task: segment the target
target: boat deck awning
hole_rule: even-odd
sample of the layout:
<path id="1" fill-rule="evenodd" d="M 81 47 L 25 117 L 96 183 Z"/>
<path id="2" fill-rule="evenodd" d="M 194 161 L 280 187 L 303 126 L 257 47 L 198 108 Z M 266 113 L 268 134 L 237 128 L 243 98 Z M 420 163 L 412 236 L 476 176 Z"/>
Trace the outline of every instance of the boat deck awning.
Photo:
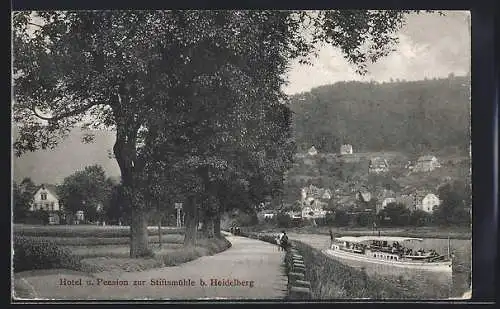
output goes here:
<path id="1" fill-rule="evenodd" d="M 380 236 L 342 236 L 344 237 L 340 237 L 334 238 L 338 241 L 345 242 L 360 243 L 374 241 L 400 242 L 409 241 L 423 241 L 423 239 L 419 238 L 406 237 L 402 237 Z"/>

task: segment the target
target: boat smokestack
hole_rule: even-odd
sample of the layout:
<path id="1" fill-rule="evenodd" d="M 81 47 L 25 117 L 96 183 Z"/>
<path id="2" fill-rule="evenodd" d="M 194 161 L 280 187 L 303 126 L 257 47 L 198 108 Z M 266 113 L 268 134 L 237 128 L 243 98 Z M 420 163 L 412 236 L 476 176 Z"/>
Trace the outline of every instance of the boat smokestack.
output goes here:
<path id="1" fill-rule="evenodd" d="M 448 235 L 448 242 L 447 251 L 448 259 L 450 259 L 450 238 Z"/>

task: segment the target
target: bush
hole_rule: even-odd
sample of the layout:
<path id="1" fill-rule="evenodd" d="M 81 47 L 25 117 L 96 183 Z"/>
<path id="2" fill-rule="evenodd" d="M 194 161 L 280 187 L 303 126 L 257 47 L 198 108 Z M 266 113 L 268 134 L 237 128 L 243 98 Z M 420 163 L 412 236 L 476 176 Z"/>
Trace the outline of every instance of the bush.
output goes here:
<path id="1" fill-rule="evenodd" d="M 280 227 L 287 228 L 291 226 L 291 218 L 288 214 L 282 213 L 278 213 L 276 216 L 276 220 L 278 227 Z"/>
<path id="2" fill-rule="evenodd" d="M 338 209 L 340 210 L 336 210 L 333 215 L 333 221 L 332 223 L 336 226 L 342 227 L 348 225 L 350 220 L 349 215 L 345 211 Z"/>
<path id="3" fill-rule="evenodd" d="M 197 240 L 197 245 L 194 247 L 188 247 L 179 249 L 168 253 L 164 255 L 157 255 L 157 257 L 163 262 L 163 266 L 175 266 L 195 259 L 204 256 L 216 254 L 221 252 L 231 247 L 231 243 L 227 239 L 223 238 L 202 238 Z"/>
<path id="4" fill-rule="evenodd" d="M 44 210 L 35 210 L 37 211 L 29 212 L 23 220 L 26 224 L 42 225 L 46 225 L 49 221 L 49 217 L 48 213 Z"/>
<path id="5" fill-rule="evenodd" d="M 86 258 L 81 261 L 81 270 L 92 273 L 106 271 L 127 271 L 125 272 L 141 271 L 149 269 L 170 266 L 174 266 L 191 261 L 203 256 L 219 253 L 231 247 L 231 243 L 225 238 L 202 238 L 197 241 L 196 247 L 182 247 L 177 249 L 164 251 L 156 254 L 152 257 L 142 258 L 136 259 L 118 256 L 110 258 L 109 256 L 101 257 Z"/>
<path id="6" fill-rule="evenodd" d="M 359 226 L 363 227 L 372 226 L 374 221 L 376 220 L 376 218 L 374 214 L 370 212 L 362 212 L 356 215 L 356 224 Z"/>
<path id="7" fill-rule="evenodd" d="M 413 226 L 419 226 L 417 227 L 428 225 L 432 222 L 432 215 L 431 215 L 424 211 L 419 209 L 417 209 L 411 213 L 409 223 Z"/>
<path id="8" fill-rule="evenodd" d="M 46 240 L 29 239 L 19 236 L 14 236 L 14 271 L 19 272 L 29 270 L 41 269 L 62 268 L 77 270 L 80 268 L 80 263 L 78 258 L 72 255 L 70 251 L 67 249 L 62 248 L 53 243 Z"/>

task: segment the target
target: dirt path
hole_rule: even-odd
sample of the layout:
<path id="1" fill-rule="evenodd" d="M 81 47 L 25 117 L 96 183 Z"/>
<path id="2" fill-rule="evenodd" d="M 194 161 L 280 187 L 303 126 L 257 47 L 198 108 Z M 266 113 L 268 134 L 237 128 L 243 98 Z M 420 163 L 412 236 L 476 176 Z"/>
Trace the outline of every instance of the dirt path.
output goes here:
<path id="1" fill-rule="evenodd" d="M 281 299 L 285 298 L 287 280 L 282 269 L 282 262 L 285 254 L 277 250 L 277 247 L 268 243 L 243 237 L 230 236 L 226 238 L 232 243 L 232 248 L 213 256 L 206 256 L 178 266 L 155 269 L 140 272 L 120 273 L 99 273 L 92 277 L 71 273 L 64 274 L 60 271 L 53 274 L 26 276 L 22 275 L 15 280 L 15 285 L 24 290 L 28 290 L 39 299 L 92 300 L 168 299 L 241 299 Z M 82 285 L 66 286 L 60 283 L 64 280 L 75 280 Z M 173 286 L 168 284 L 175 280 L 182 285 Z M 122 283 L 122 285 L 108 285 L 113 283 Z M 88 285 L 87 280 L 93 284 Z"/>

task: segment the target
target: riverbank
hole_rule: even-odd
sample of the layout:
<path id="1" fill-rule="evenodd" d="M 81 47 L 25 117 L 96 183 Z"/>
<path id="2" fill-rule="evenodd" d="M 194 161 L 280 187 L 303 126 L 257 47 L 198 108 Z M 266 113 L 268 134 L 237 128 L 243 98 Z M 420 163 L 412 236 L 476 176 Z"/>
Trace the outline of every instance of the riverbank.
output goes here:
<path id="1" fill-rule="evenodd" d="M 454 239 L 470 240 L 472 237 L 471 229 L 464 227 L 422 227 L 382 228 L 375 231 L 370 228 L 352 227 L 339 227 L 317 226 L 312 226 L 288 228 L 283 228 L 264 226 L 257 226 L 253 227 L 248 227 L 243 229 L 250 231 L 272 233 L 278 233 L 284 230 L 288 233 L 307 234 L 312 234 L 329 235 L 330 229 L 335 235 L 342 236 L 354 236 L 373 235 L 390 236 L 445 239 L 447 238 Z"/>

